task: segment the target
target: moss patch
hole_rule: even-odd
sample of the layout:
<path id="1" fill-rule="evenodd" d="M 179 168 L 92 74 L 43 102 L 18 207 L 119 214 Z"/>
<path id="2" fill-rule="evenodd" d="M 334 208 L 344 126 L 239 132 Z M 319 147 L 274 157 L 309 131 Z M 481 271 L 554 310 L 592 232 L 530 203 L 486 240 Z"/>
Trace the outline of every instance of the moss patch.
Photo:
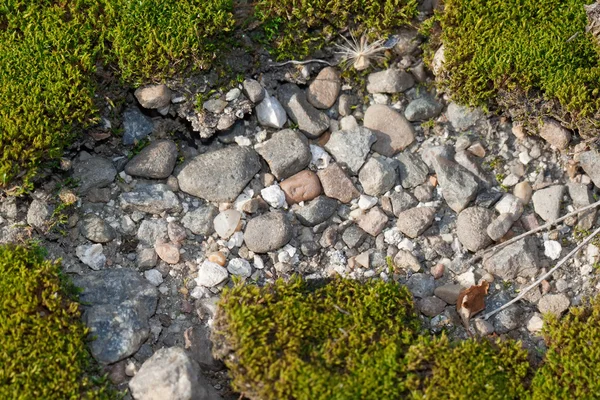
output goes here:
<path id="1" fill-rule="evenodd" d="M 57 399 L 110 398 L 104 388 L 95 387 L 85 374 L 90 359 L 85 347 L 84 339 L 87 331 L 81 322 L 78 304 L 70 299 L 65 291 L 66 285 L 59 277 L 59 265 L 46 260 L 42 251 L 37 248 L 28 249 L 21 247 L 0 246 L 0 329 L 0 399 Z"/>
<path id="2" fill-rule="evenodd" d="M 503 102 L 504 107 L 528 107 L 523 101 L 539 100 L 541 96 L 549 102 L 555 101 L 561 110 L 548 107 L 535 117 L 542 117 L 545 113 L 557 114 L 574 128 L 579 128 L 583 135 L 597 133 L 598 123 L 592 120 L 600 108 L 600 50 L 590 34 L 584 33 L 587 21 L 584 6 L 588 0 L 546 0 L 541 2 L 532 0 L 447 0 L 441 19 L 441 38 L 445 48 L 445 68 L 444 85 L 448 87 L 456 100 L 471 105 L 486 105 L 502 92 L 508 92 Z"/>

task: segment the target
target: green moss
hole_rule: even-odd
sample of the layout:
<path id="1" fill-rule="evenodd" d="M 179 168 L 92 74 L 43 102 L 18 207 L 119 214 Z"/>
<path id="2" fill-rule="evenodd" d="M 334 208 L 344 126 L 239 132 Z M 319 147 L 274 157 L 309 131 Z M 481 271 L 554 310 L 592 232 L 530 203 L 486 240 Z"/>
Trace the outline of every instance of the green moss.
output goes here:
<path id="1" fill-rule="evenodd" d="M 413 309 L 411 296 L 406 288 L 390 283 L 374 281 L 363 284 L 350 280 L 337 279 L 324 286 L 312 287 L 297 277 L 287 284 L 280 280 L 263 288 L 251 285 L 238 284 L 223 293 L 214 327 L 215 354 L 224 360 L 232 375 L 234 388 L 251 398 L 270 399 L 390 399 L 403 391 L 403 355 L 418 333 L 421 325 Z"/>
<path id="2" fill-rule="evenodd" d="M 59 276 L 59 265 L 44 259 L 44 253 L 38 248 L 0 246 L 0 333 L 0 399 L 58 399 L 109 398 L 104 386 L 95 387 L 85 373 L 89 365 L 89 355 L 86 350 L 84 339 L 87 332 L 80 320 L 79 305 L 68 297 L 69 286 Z"/>
<path id="3" fill-rule="evenodd" d="M 533 399 L 560 399 L 595 398 L 600 392 L 600 373 L 597 368 L 600 363 L 600 298 L 595 298 L 588 307 L 582 307 L 572 308 L 561 321 L 551 315 L 547 316 L 543 332 L 545 338 L 548 344 L 548 348 L 543 365 L 537 372 L 532 382 Z"/>
<path id="4" fill-rule="evenodd" d="M 527 394 L 525 383 L 530 372 L 527 353 L 518 342 L 507 340 L 494 342 L 484 339 L 480 341 L 467 340 L 452 345 L 445 336 L 435 339 L 423 338 L 411 347 L 407 356 L 409 376 L 408 380 L 412 399 L 516 399 L 525 398 Z"/>
<path id="5" fill-rule="evenodd" d="M 323 46 L 327 39 L 337 34 L 343 29 L 350 27 L 359 34 L 369 31 L 381 37 L 392 32 L 394 28 L 407 24 L 417 15 L 417 0 L 260 0 L 256 3 L 255 16 L 262 24 L 262 33 L 264 42 L 273 45 L 274 55 L 279 59 L 293 58 L 298 59 Z"/>
<path id="6" fill-rule="evenodd" d="M 472 105 L 485 105 L 504 92 L 521 94 L 503 96 L 502 106 L 527 109 L 524 99 L 542 96 L 552 104 L 556 101 L 563 110 L 555 110 L 550 106 L 538 105 L 538 119 L 548 114 L 561 116 L 574 127 L 578 127 L 589 134 L 598 128 L 598 122 L 592 119 L 600 108 L 600 51 L 590 34 L 584 33 L 587 20 L 583 5 L 590 2 L 586 0 L 546 0 L 541 2 L 533 0 L 449 0 L 445 2 L 445 11 L 441 18 L 441 38 L 445 48 L 445 68 L 447 72 L 444 82 L 457 101 Z"/>

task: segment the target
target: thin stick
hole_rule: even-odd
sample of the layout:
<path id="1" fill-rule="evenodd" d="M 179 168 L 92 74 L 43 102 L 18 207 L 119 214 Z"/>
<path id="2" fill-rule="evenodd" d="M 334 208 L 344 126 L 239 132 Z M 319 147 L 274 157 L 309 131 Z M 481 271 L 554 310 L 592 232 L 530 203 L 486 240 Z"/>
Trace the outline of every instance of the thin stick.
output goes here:
<path id="1" fill-rule="evenodd" d="M 559 262 L 556 266 L 551 269 L 532 284 L 523 290 L 521 292 L 519 295 L 499 308 L 488 313 L 483 316 L 483 319 L 487 320 L 488 319 L 495 314 L 505 309 L 516 302 L 523 298 L 525 294 L 538 285 L 545 279 L 547 278 L 571 258 L 583 247 L 587 244 L 600 232 L 600 227 L 591 234 L 580 244 Z"/>
<path id="2" fill-rule="evenodd" d="M 482 258 L 489 253 L 493 253 L 508 245 L 513 243 L 523 238 L 548 228 L 570 217 L 581 213 L 593 208 L 600 206 L 600 200 L 594 203 L 569 213 L 564 216 L 552 221 L 532 230 L 528 231 L 509 240 L 488 249 L 484 250 L 479 254 L 474 255 L 467 263 L 467 265 L 471 265 Z"/>
<path id="3" fill-rule="evenodd" d="M 325 64 L 329 66 L 335 65 L 327 61 L 319 59 L 311 59 L 313 60 L 300 61 L 292 60 L 280 63 L 272 64 L 270 65 L 273 67 L 279 67 L 284 66 L 290 64 L 299 65 L 303 65 L 313 63 L 321 63 Z"/>

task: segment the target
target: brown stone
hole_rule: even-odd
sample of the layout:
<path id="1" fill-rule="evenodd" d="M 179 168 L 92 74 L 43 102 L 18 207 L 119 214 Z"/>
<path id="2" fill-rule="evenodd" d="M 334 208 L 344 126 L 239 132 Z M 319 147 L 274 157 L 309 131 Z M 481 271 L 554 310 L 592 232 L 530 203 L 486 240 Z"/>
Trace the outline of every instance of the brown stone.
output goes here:
<path id="1" fill-rule="evenodd" d="M 559 123 L 553 120 L 548 120 L 543 125 L 540 130 L 540 136 L 549 143 L 553 146 L 560 150 L 566 149 L 571 139 L 571 133 Z"/>
<path id="2" fill-rule="evenodd" d="M 155 246 L 155 250 L 157 254 L 161 259 L 169 264 L 178 264 L 180 257 L 180 255 L 178 247 L 172 244 L 168 243 L 157 243 Z"/>
<path id="3" fill-rule="evenodd" d="M 315 107 L 321 109 L 327 109 L 333 106 L 339 94 L 341 87 L 341 81 L 339 72 L 334 67 L 327 67 L 321 70 L 317 76 L 309 86 L 306 93 L 308 102 L 312 104 Z"/>
<path id="4" fill-rule="evenodd" d="M 317 174 L 309 170 L 304 170 L 281 182 L 280 187 L 284 192 L 286 196 L 286 200 L 289 205 L 314 199 L 322 193 L 322 189 L 320 181 Z"/>
<path id="5" fill-rule="evenodd" d="M 220 252 L 215 252 L 208 255 L 207 259 L 211 262 L 215 263 L 223 267 L 226 263 L 226 257 L 223 253 L 219 251 Z"/>
<path id="6" fill-rule="evenodd" d="M 385 156 L 390 157 L 409 146 L 414 140 L 414 129 L 408 120 L 402 115 L 392 108 L 385 105 L 376 104 L 369 107 L 366 112 L 364 118 L 364 127 L 370 129 L 375 133 L 377 140 L 371 148 L 378 153 Z"/>
<path id="7" fill-rule="evenodd" d="M 352 182 L 343 170 L 336 162 L 324 169 L 319 171 L 317 174 L 320 180 L 324 192 L 327 196 L 338 200 L 344 203 L 348 203 L 354 198 L 359 197 L 360 194 Z"/>
<path id="8" fill-rule="evenodd" d="M 388 222 L 388 218 L 384 212 L 378 207 L 373 207 L 365 214 L 360 217 L 358 221 L 358 226 L 373 237 L 379 235 Z"/>

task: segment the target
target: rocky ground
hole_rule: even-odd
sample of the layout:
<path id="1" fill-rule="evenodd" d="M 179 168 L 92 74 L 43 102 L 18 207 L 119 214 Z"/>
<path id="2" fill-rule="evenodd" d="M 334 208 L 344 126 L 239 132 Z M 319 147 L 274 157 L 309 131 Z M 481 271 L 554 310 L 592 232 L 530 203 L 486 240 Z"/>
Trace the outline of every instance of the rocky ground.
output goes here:
<path id="1" fill-rule="evenodd" d="M 433 89 L 433 77 L 423 65 L 413 34 L 403 34 L 394 48 L 389 69 L 374 68 L 365 81 L 341 79 L 341 69 L 318 64 L 265 67 L 260 72 L 248 73 L 242 84 L 209 95 L 210 78 L 190 88 L 180 82 L 141 87 L 123 96 L 124 109 L 106 110 L 104 120 L 68 151 L 61 163 L 62 172 L 51 172 L 30 197 L 2 198 L 0 210 L 0 243 L 35 238 L 43 243 L 83 291 L 84 319 L 97 339 L 91 343 L 92 354 L 109 372 L 111 381 L 137 399 L 154 399 L 157 393 L 176 393 L 182 399 L 188 389 L 202 394 L 201 398 L 238 398 L 228 387 L 226 370 L 211 357 L 209 331 L 220 291 L 236 277 L 261 284 L 296 273 L 310 279 L 339 275 L 354 279 L 392 279 L 409 286 L 426 326 L 436 333 L 445 330 L 457 338 L 468 336 L 454 307 L 460 291 L 486 279 L 490 284 L 486 312 L 508 301 L 566 254 L 597 223 L 595 210 L 569 219 L 546 231 L 515 243 L 476 263 L 469 263 L 472 254 L 593 202 L 600 182 L 600 155 L 554 121 L 547 121 L 538 137 L 525 137 L 521 128 L 505 118 L 456 105 Z M 599 248 L 592 243 L 523 300 L 486 321 L 480 319 L 471 323 L 472 334 L 519 337 L 534 355 L 545 347 L 539 335 L 542 313 L 560 314 L 599 290 L 596 268 Z M 197 93 L 205 92 L 196 108 Z"/>

